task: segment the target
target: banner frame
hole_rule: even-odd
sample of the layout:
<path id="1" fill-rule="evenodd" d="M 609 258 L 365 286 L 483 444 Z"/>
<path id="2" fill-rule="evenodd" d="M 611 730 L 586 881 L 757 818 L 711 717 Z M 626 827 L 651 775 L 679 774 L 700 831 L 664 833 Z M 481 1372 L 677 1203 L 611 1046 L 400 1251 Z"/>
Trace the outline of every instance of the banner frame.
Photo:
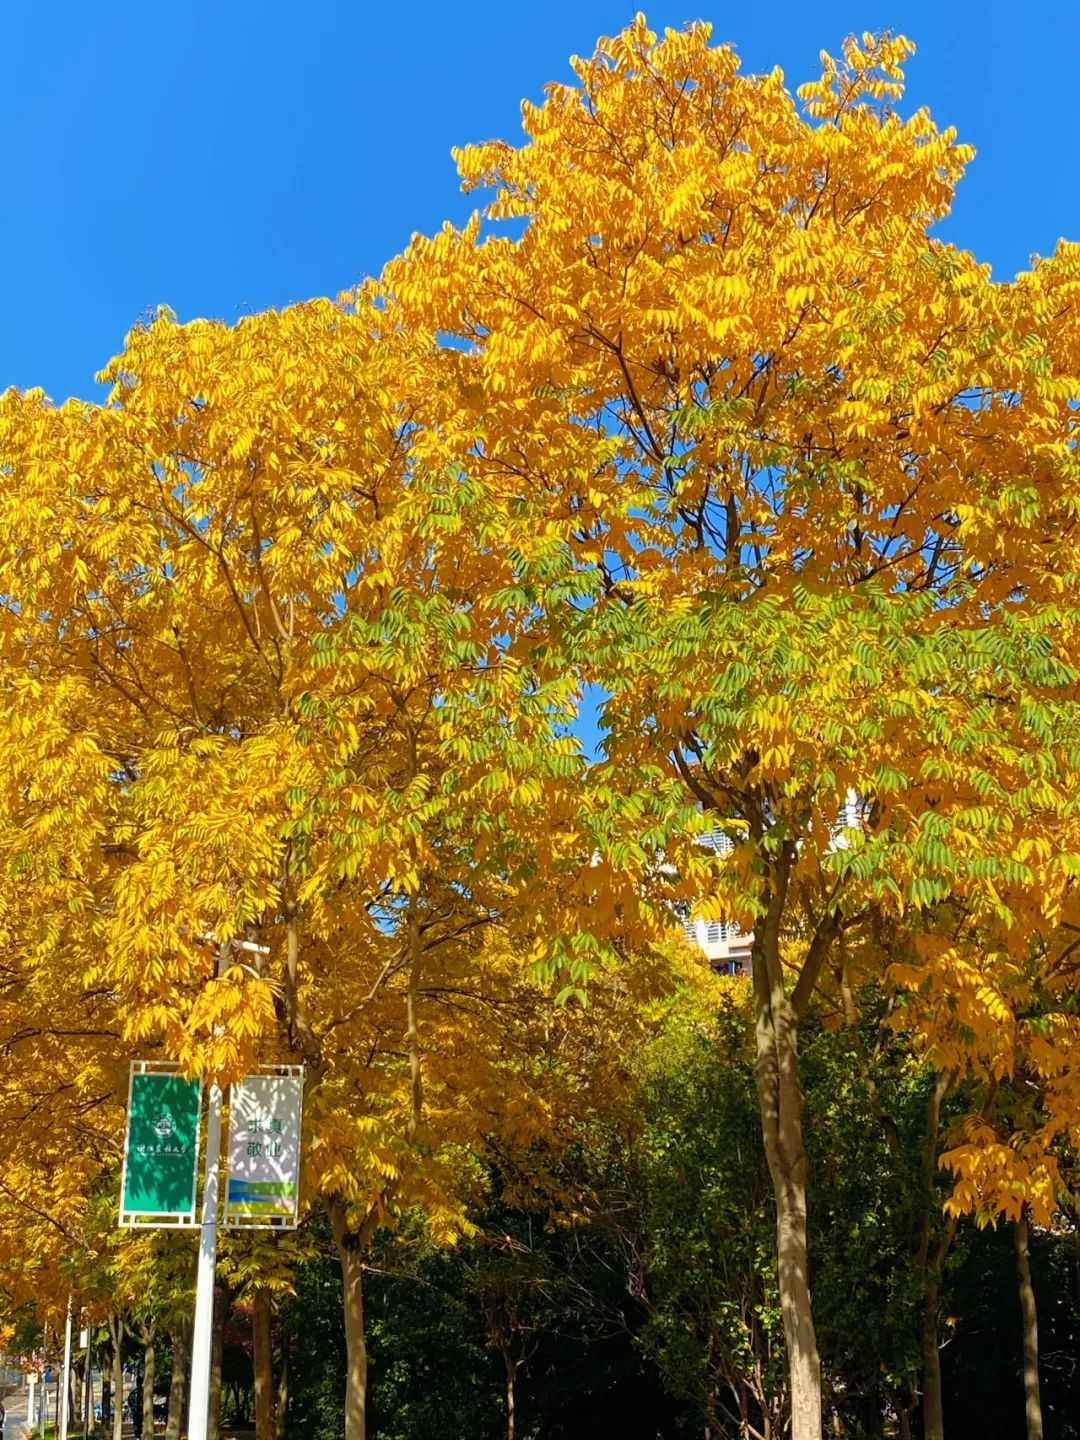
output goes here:
<path id="1" fill-rule="evenodd" d="M 258 1066 L 240 1080 L 263 1077 L 295 1078 L 300 1080 L 299 1103 L 297 1113 L 297 1189 L 296 1202 L 292 1215 L 274 1216 L 247 1215 L 236 1213 L 229 1215 L 229 1186 L 231 1175 L 231 1146 L 233 1129 L 232 1084 L 229 1090 L 228 1138 L 226 1148 L 226 1160 L 220 1224 L 223 1229 L 245 1231 L 252 1230 L 293 1231 L 299 1227 L 299 1207 L 300 1169 L 305 1076 L 305 1065 L 283 1063 Z"/>
<path id="2" fill-rule="evenodd" d="M 130 1065 L 120 1195 L 120 1228 L 152 1228 L 190 1230 L 198 1229 L 197 1204 L 200 1168 L 200 1151 L 203 1098 L 203 1089 L 201 1077 L 198 1082 L 192 1172 L 191 1206 L 189 1212 L 171 1212 L 158 1215 L 123 1209 L 126 1186 L 131 1118 L 135 1075 L 152 1074 L 179 1075 L 182 1069 L 178 1062 L 163 1060 L 131 1060 Z"/>

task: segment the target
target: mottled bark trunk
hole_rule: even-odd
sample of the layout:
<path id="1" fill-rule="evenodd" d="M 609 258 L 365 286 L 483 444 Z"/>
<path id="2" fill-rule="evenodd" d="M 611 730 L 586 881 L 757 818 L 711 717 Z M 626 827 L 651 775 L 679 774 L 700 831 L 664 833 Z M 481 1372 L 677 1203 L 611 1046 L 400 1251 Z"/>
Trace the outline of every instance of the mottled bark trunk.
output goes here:
<path id="1" fill-rule="evenodd" d="M 152 1335 L 144 1343 L 143 1406 L 143 1435 L 146 1440 L 152 1440 L 154 1421 L 154 1403 L 155 1365 L 156 1360 L 154 1339 Z"/>
<path id="2" fill-rule="evenodd" d="M 346 1343 L 345 1440 L 367 1440 L 366 1421 L 367 1359 L 363 1301 L 363 1245 L 361 1236 L 349 1229 L 345 1203 L 336 1196 L 327 1198 L 326 1207 L 341 1265 L 343 1284 L 343 1309 Z"/>
<path id="3" fill-rule="evenodd" d="M 191 1337 L 191 1322 L 187 1321 L 175 1329 L 172 1334 L 173 1356 L 165 1440 L 180 1440 L 185 1405 L 188 1367 L 190 1359 Z"/>
<path id="4" fill-rule="evenodd" d="M 813 1320 L 807 1258 L 806 1158 L 802 1127 L 802 1095 L 799 1077 L 798 1016 L 785 991 L 779 946 L 787 878 L 782 877 L 755 937 L 753 960 L 757 1055 L 755 1075 L 765 1149 L 775 1199 L 777 1268 L 788 1363 L 791 1412 L 791 1440 L 822 1440 L 822 1405 L 820 1363 Z"/>
<path id="5" fill-rule="evenodd" d="M 123 1440 L 123 1402 L 122 1325 L 117 1322 L 113 1339 L 112 1363 L 113 1377 L 113 1417 L 112 1432 L 113 1440 Z"/>
<path id="6" fill-rule="evenodd" d="M 515 1367 L 510 1359 L 506 1358 L 505 1362 L 506 1374 L 507 1440 L 515 1440 Z"/>
<path id="7" fill-rule="evenodd" d="M 924 1440 L 944 1440 L 943 1403 L 938 1330 L 938 1313 L 940 1286 L 936 1276 L 929 1276 L 926 1282 L 924 1292 L 922 1336 L 923 1399 L 922 1404 L 923 1434 Z"/>
<path id="8" fill-rule="evenodd" d="M 922 1363 L 922 1418 L 923 1440 L 944 1440 L 943 1404 L 939 1342 L 939 1313 L 941 1278 L 945 1259 L 951 1246 L 956 1227 L 955 1219 L 949 1219 L 936 1246 L 932 1245 L 934 1217 L 937 1205 L 935 1186 L 940 1129 L 941 1107 L 952 1083 L 949 1072 L 937 1072 L 928 1098 L 923 1157 L 923 1216 L 919 1246 L 915 1259 L 916 1274 L 922 1282 L 921 1332 L 920 1339 Z"/>
<path id="9" fill-rule="evenodd" d="M 255 1425 L 255 1440 L 274 1440 L 274 1397 L 272 1351 L 272 1298 L 269 1288 L 261 1287 L 255 1291 L 253 1303 L 253 1358 Z"/>
<path id="10" fill-rule="evenodd" d="M 344 1289 L 344 1314 L 346 1335 L 347 1357 L 346 1406 L 345 1415 L 345 1440 L 366 1440 L 367 1357 L 363 1302 L 362 1273 L 362 1257 L 358 1249 L 346 1246 L 340 1252 Z"/>
<path id="11" fill-rule="evenodd" d="M 280 1354 L 275 1410 L 274 1440 L 286 1440 L 286 1427 L 288 1404 L 288 1336 L 286 1328 L 282 1324 Z"/>
<path id="12" fill-rule="evenodd" d="M 1014 1225 L 1014 1235 L 1019 1293 L 1023 1327 L 1023 1368 L 1027 1440 L 1043 1440 L 1043 1426 L 1038 1367 L 1038 1338 L 1036 1306 L 1030 1267 L 1028 1225 L 1024 1214 Z"/>
<path id="13" fill-rule="evenodd" d="M 92 1363 L 88 1352 L 84 1359 L 83 1378 L 83 1397 L 82 1428 L 84 1440 L 88 1440 L 90 1429 L 93 1405 L 92 1392 L 93 1383 L 92 1378 Z"/>

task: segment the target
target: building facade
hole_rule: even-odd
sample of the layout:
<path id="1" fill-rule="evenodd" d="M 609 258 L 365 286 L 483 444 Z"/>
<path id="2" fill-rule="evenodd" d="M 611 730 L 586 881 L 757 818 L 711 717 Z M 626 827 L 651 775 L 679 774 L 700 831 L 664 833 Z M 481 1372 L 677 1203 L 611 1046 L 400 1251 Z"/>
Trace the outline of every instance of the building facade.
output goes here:
<path id="1" fill-rule="evenodd" d="M 684 933 L 690 942 L 700 947 L 715 973 L 730 975 L 749 975 L 751 971 L 751 956 L 754 937 L 752 932 L 745 932 L 732 922 L 700 919 L 691 916 L 688 906 L 679 914 Z M 850 791 L 832 830 L 830 849 L 847 846 L 846 830 L 862 828 L 862 804 L 854 791 Z M 731 839 L 721 831 L 713 829 L 701 835 L 701 843 L 720 856 L 734 848 Z"/>

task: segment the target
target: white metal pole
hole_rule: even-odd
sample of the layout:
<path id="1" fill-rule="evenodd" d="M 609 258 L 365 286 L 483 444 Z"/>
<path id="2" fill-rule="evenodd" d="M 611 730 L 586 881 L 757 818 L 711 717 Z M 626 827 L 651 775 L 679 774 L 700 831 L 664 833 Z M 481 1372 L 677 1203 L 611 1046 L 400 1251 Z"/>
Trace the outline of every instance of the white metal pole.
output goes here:
<path id="1" fill-rule="evenodd" d="M 35 1398 L 36 1376 L 33 1372 L 28 1376 L 29 1384 L 27 1422 L 31 1432 L 35 1421 Z"/>
<path id="2" fill-rule="evenodd" d="M 70 1384 L 72 1337 L 72 1309 L 71 1298 L 69 1294 L 66 1319 L 64 1357 L 61 1381 L 62 1387 L 62 1396 L 60 1404 L 59 1431 L 59 1440 L 67 1440 L 69 1420 Z"/>
<path id="3" fill-rule="evenodd" d="M 218 1184 L 222 1112 L 222 1091 L 216 1081 L 209 1088 L 204 1185 L 200 1218 L 200 1240 L 197 1271 L 196 1302 L 193 1326 L 189 1384 L 189 1419 L 187 1440 L 207 1440 L 209 1425 L 210 1382 L 217 1241 Z M 233 942 L 223 942 L 218 947 L 217 974 L 220 978 L 226 971 Z"/>
<path id="4" fill-rule="evenodd" d="M 210 1086 L 206 1139 L 206 1168 L 202 1201 L 195 1312 L 192 1339 L 188 1440 L 207 1440 L 210 1396 L 209 1391 L 211 1361 L 217 1240 L 218 1182 L 222 1110 L 222 1091 L 216 1082 Z"/>
<path id="5" fill-rule="evenodd" d="M 90 1328 L 88 1325 L 80 1334 L 80 1347 L 84 1349 L 84 1372 L 82 1402 L 82 1427 L 84 1439 L 89 1436 L 92 1402 L 93 1388 L 91 1367 Z"/>
<path id="6" fill-rule="evenodd" d="M 195 1314 L 193 1327 L 190 1378 L 189 1420 L 187 1440 L 207 1440 L 209 1427 L 210 1381 L 216 1265 L 219 1168 L 223 1095 L 216 1081 L 209 1088 L 205 1172 L 201 1214 Z M 227 971 L 231 950 L 239 949 L 263 955 L 270 953 L 269 949 L 248 941 L 234 940 L 220 943 L 218 954 L 217 972 L 219 977 Z"/>

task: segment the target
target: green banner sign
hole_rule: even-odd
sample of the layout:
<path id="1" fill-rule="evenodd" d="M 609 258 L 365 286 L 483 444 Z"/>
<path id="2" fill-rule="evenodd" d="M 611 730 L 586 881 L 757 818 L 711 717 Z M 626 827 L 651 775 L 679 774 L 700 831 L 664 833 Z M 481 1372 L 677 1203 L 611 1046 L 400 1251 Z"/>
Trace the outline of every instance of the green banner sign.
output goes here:
<path id="1" fill-rule="evenodd" d="M 122 1187 L 120 1225 L 125 1226 L 189 1226 L 195 1224 L 199 1125 L 201 1088 L 198 1082 L 183 1079 L 174 1068 L 150 1062 L 132 1062 Z"/>

